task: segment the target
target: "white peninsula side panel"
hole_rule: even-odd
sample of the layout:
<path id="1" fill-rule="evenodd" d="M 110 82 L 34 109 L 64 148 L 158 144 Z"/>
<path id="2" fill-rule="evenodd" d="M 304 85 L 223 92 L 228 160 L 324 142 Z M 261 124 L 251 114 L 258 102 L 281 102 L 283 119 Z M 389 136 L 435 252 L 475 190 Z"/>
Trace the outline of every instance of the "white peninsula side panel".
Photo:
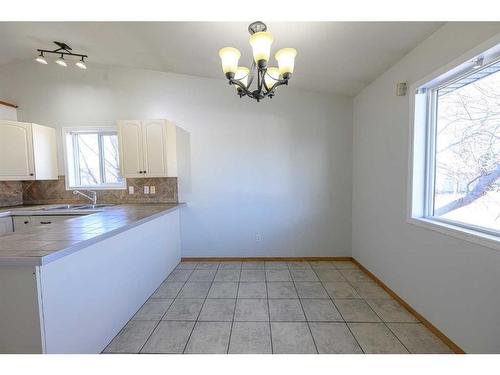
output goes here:
<path id="1" fill-rule="evenodd" d="M 130 319 L 180 261 L 180 243 L 179 210 L 174 210 L 166 214 L 45 265 L 40 267 L 40 281 L 43 310 L 45 353 L 100 353 Z"/>

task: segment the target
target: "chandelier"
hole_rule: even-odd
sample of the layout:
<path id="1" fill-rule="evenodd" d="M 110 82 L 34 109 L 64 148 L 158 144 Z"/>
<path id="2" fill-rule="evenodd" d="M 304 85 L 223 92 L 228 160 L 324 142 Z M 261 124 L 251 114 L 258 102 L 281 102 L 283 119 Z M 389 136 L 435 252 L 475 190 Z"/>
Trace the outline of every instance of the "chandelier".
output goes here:
<path id="1" fill-rule="evenodd" d="M 238 62 L 241 54 L 238 49 L 231 47 L 226 47 L 219 50 L 219 55 L 221 59 L 223 71 L 230 85 L 235 85 L 240 98 L 244 96 L 254 99 L 258 102 L 266 97 L 272 98 L 275 94 L 276 88 L 282 85 L 287 85 L 290 79 L 294 69 L 294 63 L 297 52 L 294 48 L 284 48 L 277 51 L 275 57 L 279 67 L 274 67 L 268 66 L 273 38 L 271 33 L 267 32 L 267 26 L 262 22 L 258 21 L 250 24 L 248 30 L 250 34 L 249 41 L 252 48 L 253 56 L 253 60 L 250 69 L 243 66 L 238 66 Z M 251 86 L 256 76 L 257 83 L 256 88 L 252 91 Z"/>
<path id="2" fill-rule="evenodd" d="M 61 56 L 55 61 L 59 66 L 67 67 L 67 62 L 63 56 L 68 56 L 80 58 L 75 64 L 78 68 L 83 69 L 87 69 L 84 59 L 88 57 L 87 55 L 79 54 L 71 52 L 72 48 L 67 44 L 62 42 L 54 41 L 54 42 L 59 48 L 54 50 L 36 49 L 39 54 L 35 60 L 36 61 L 42 64 L 49 64 L 45 58 L 44 54 L 55 54 Z"/>

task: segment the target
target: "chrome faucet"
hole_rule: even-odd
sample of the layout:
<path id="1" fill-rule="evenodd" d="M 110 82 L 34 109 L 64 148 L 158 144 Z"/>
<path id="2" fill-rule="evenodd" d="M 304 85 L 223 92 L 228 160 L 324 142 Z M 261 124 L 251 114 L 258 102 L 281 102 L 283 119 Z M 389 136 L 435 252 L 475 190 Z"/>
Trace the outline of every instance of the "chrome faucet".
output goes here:
<path id="1" fill-rule="evenodd" d="M 96 205 L 97 201 L 97 192 L 88 190 L 90 191 L 87 191 L 93 195 L 91 196 L 86 194 L 78 190 L 73 190 L 73 194 L 76 195 L 80 195 L 92 201 L 93 205 Z"/>

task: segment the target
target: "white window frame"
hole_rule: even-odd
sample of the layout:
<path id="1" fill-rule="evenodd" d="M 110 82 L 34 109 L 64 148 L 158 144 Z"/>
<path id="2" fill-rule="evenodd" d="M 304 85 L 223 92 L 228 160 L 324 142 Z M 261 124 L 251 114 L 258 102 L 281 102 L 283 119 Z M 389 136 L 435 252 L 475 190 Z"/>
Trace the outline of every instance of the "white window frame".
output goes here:
<path id="1" fill-rule="evenodd" d="M 93 127 L 84 126 L 80 127 L 68 127 L 62 128 L 62 139 L 64 158 L 64 165 L 66 177 L 65 178 L 65 186 L 66 190 L 77 190 L 81 189 L 86 190 L 126 190 L 126 178 L 122 176 L 122 183 L 118 184 L 105 184 L 85 186 L 86 185 L 72 186 L 69 185 L 69 173 L 68 152 L 66 142 L 66 136 L 71 133 L 92 133 L 115 134 L 118 136 L 118 130 L 116 126 L 107 126 Z M 102 155 L 100 155 L 100 161 L 102 164 Z M 103 169 L 101 165 L 101 173 L 103 173 Z M 102 154 L 102 149 L 100 151 Z M 76 159 L 76 154 L 74 158 Z"/>
<path id="2" fill-rule="evenodd" d="M 483 57 L 483 67 L 500 60 L 500 33 L 455 61 L 410 86 L 410 118 L 408 204 L 407 222 L 448 235 L 495 249 L 500 250 L 500 232 L 486 228 L 442 218 L 432 216 L 434 192 L 435 133 L 435 116 L 436 112 L 433 107 L 435 101 L 433 97 L 436 93 L 436 89 L 471 73 L 475 58 Z"/>

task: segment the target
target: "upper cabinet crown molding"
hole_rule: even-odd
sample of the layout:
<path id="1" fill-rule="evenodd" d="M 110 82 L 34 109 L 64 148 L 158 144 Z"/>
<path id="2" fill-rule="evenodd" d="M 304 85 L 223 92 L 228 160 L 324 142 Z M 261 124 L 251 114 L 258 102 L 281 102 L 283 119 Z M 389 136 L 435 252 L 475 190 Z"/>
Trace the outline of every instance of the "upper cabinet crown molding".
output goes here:
<path id="1" fill-rule="evenodd" d="M 54 128 L 31 123 L 0 120 L 0 180 L 49 180 L 58 178 L 56 137 L 56 133 Z"/>
<path id="2" fill-rule="evenodd" d="M 177 177 L 176 126 L 169 121 L 160 119 L 161 120 L 119 120 L 117 125 L 118 129 L 122 175 L 127 178 L 154 177 Z"/>

